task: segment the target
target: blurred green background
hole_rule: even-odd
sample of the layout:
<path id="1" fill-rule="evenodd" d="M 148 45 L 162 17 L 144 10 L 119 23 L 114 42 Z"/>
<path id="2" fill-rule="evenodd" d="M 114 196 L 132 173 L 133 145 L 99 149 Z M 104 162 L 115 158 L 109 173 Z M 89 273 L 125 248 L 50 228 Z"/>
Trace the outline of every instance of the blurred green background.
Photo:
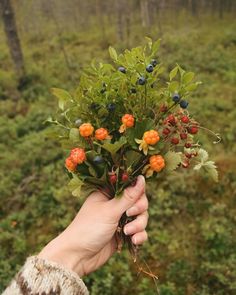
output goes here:
<path id="1" fill-rule="evenodd" d="M 191 172 L 171 176 L 163 181 L 149 187 L 150 203 L 149 241 L 143 246 L 140 255 L 159 278 L 157 285 L 160 295 L 210 295 L 236 295 L 236 154 L 236 23 L 235 19 L 236 5 L 235 0 L 106 0 L 14 0 L 0 0 L 1 17 L 0 32 L 0 292 L 4 289 L 29 254 L 35 253 L 67 226 L 77 211 L 82 201 L 71 196 L 66 186 L 68 180 L 64 167 L 63 152 L 57 142 L 47 139 L 49 126 L 43 123 L 51 113 L 55 112 L 57 102 L 50 93 L 50 87 L 63 88 L 73 92 L 78 84 L 83 67 L 95 59 L 109 62 L 108 45 L 114 46 L 118 51 L 142 44 L 145 36 L 162 39 L 159 59 L 169 71 L 177 62 L 187 70 L 195 71 L 203 83 L 191 100 L 189 110 L 201 124 L 222 135 L 221 143 L 213 145 L 214 138 L 204 133 L 199 138 L 207 147 L 219 168 L 220 182 L 216 184 Z M 123 251 L 121 255 L 116 254 L 103 268 L 85 279 L 92 295 L 102 294 L 107 295 L 156 294 L 156 288 L 152 279 L 138 271 L 127 252 Z"/>

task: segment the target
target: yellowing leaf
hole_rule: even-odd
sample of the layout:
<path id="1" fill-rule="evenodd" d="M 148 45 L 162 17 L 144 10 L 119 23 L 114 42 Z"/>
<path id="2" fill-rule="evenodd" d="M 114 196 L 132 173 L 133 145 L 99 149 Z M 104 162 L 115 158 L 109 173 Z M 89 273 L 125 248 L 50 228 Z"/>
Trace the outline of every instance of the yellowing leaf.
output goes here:
<path id="1" fill-rule="evenodd" d="M 117 54 L 116 50 L 112 47 L 110 45 L 109 50 L 110 57 L 114 60 L 117 60 Z"/>
<path id="2" fill-rule="evenodd" d="M 66 102 L 71 101 L 72 101 L 72 97 L 71 97 L 70 93 L 62 89 L 56 88 L 51 88 L 51 93 L 58 98 L 58 105 L 61 110 L 64 110 Z"/>
<path id="3" fill-rule="evenodd" d="M 179 67 L 177 66 L 173 69 L 172 69 L 169 75 L 170 81 L 172 81 L 172 80 L 177 74 Z"/>
<path id="4" fill-rule="evenodd" d="M 80 197 L 81 190 L 82 184 L 83 186 L 83 181 L 81 180 L 76 176 L 74 176 L 70 181 L 68 184 L 68 187 L 71 192 L 73 196 L 78 197 Z"/>

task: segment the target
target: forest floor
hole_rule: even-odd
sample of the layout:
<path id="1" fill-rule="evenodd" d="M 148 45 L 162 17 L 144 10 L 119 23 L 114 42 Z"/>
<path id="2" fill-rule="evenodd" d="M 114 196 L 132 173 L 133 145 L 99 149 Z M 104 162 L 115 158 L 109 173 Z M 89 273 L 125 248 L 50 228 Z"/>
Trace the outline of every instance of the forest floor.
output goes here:
<path id="1" fill-rule="evenodd" d="M 236 234 L 236 160 L 234 155 L 236 151 L 236 23 L 229 19 L 219 21 L 205 20 L 201 22 L 191 21 L 187 24 L 166 25 L 162 27 L 162 44 L 159 58 L 169 70 L 177 63 L 187 69 L 197 73 L 197 78 L 203 82 L 191 100 L 189 110 L 203 125 L 222 135 L 222 140 L 218 145 L 213 145 L 214 138 L 204 133 L 198 137 L 206 145 L 219 167 L 220 181 L 216 184 L 205 178 L 189 173 L 171 176 L 162 183 L 149 187 L 150 197 L 150 221 L 148 230 L 150 238 L 139 255 L 149 263 L 152 270 L 159 278 L 157 285 L 161 295 L 211 295 L 232 295 L 236 293 L 236 242 L 235 238 Z M 101 60 L 108 60 L 107 46 L 111 44 L 118 49 L 123 49 L 127 45 L 116 43 L 113 31 L 108 29 L 106 40 L 102 40 L 100 32 L 95 29 L 88 32 L 63 32 L 59 35 L 49 30 L 42 35 L 22 35 L 22 44 L 28 76 L 18 86 L 3 36 L 0 37 L 0 204 L 0 291 L 4 288 L 28 255 L 33 254 L 67 225 L 79 207 L 81 202 L 71 197 L 66 187 L 67 177 L 64 172 L 62 151 L 56 142 L 47 139 L 48 127 L 44 122 L 55 109 L 56 102 L 50 93 L 50 87 L 63 88 L 73 92 L 78 84 L 82 69 L 95 58 Z M 151 279 L 141 274 L 137 277 L 137 270 L 125 251 L 120 255 L 116 255 L 100 270 L 85 279 L 93 295 L 139 294 L 148 295 L 155 294 L 155 285 Z M 135 46 L 144 40 L 144 32 L 134 28 L 128 46 Z M 155 39 L 161 37 L 158 28 L 153 28 L 149 35 Z M 68 57 L 69 67 L 61 49 L 62 45 Z"/>

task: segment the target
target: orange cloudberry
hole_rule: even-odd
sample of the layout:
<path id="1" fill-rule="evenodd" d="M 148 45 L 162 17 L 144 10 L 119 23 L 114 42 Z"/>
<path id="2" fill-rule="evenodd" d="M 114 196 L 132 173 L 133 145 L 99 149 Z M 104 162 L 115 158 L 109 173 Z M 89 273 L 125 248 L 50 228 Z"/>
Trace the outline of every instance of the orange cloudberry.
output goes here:
<path id="1" fill-rule="evenodd" d="M 67 159 L 66 157 L 65 165 L 67 169 L 71 172 L 75 171 L 77 164 L 70 158 L 72 157 L 68 157 Z"/>
<path id="2" fill-rule="evenodd" d="M 83 123 L 79 128 L 80 135 L 83 137 L 88 137 L 92 135 L 94 130 L 94 127 L 89 123 Z"/>
<path id="3" fill-rule="evenodd" d="M 125 126 L 129 128 L 134 126 L 134 119 L 133 115 L 129 114 L 125 114 L 122 118 L 122 122 Z"/>
<path id="4" fill-rule="evenodd" d="M 130 128 L 134 126 L 135 119 L 134 119 L 133 115 L 130 114 L 126 114 L 122 117 L 121 122 L 122 120 L 122 124 L 119 130 L 120 133 L 122 133 L 128 128 Z"/>
<path id="5" fill-rule="evenodd" d="M 86 159 L 86 155 L 84 149 L 80 148 L 75 148 L 71 150 L 70 157 L 72 161 L 76 164 L 79 164 L 83 163 Z"/>
<path id="6" fill-rule="evenodd" d="M 109 138 L 108 131 L 108 130 L 104 128 L 100 128 L 96 130 L 95 133 L 95 138 L 98 140 L 104 140 Z"/>
<path id="7" fill-rule="evenodd" d="M 143 136 L 143 140 L 149 145 L 155 145 L 160 139 L 158 132 L 155 130 L 149 130 L 151 131 L 146 131 Z"/>
<path id="8" fill-rule="evenodd" d="M 150 166 L 151 169 L 157 172 L 160 172 L 165 166 L 165 162 L 164 158 L 160 155 L 154 155 L 152 156 L 151 156 L 149 160 Z"/>

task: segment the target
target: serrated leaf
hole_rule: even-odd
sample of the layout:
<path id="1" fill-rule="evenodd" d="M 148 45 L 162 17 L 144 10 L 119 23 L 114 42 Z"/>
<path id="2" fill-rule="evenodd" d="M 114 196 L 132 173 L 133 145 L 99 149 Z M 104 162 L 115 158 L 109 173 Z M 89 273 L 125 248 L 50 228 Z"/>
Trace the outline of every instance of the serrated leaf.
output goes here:
<path id="1" fill-rule="evenodd" d="M 73 176 L 73 177 L 68 184 L 68 187 L 72 194 L 72 195 L 76 197 L 80 197 L 81 190 L 82 184 L 83 186 L 83 181 L 78 178 L 77 176 Z"/>
<path id="2" fill-rule="evenodd" d="M 203 163 L 208 160 L 208 158 L 209 156 L 207 151 L 203 149 L 199 149 L 197 158 L 201 160 L 202 163 L 203 161 Z"/>
<path id="3" fill-rule="evenodd" d="M 172 81 L 175 77 L 177 74 L 179 67 L 177 66 L 173 69 L 172 69 L 169 75 L 170 81 Z"/>
<path id="4" fill-rule="evenodd" d="M 51 88 L 51 93 L 58 98 L 58 105 L 61 110 L 64 110 L 66 102 L 71 101 L 72 101 L 72 97 L 71 97 L 70 93 L 62 89 L 58 88 Z"/>
<path id="5" fill-rule="evenodd" d="M 203 164 L 201 163 L 198 164 L 193 167 L 193 170 L 200 170 L 201 169 Z"/>
<path id="6" fill-rule="evenodd" d="M 110 45 L 109 49 L 109 53 L 111 58 L 116 61 L 117 59 L 117 54 L 116 50 L 112 47 Z"/>
<path id="7" fill-rule="evenodd" d="M 218 172 L 216 168 L 216 165 L 215 167 L 206 165 L 204 165 L 204 167 L 211 178 L 216 182 L 218 182 L 219 178 L 218 180 Z"/>
<path id="8" fill-rule="evenodd" d="M 181 162 L 181 158 L 180 154 L 172 151 L 170 151 L 166 153 L 164 157 L 165 161 L 165 169 L 168 171 L 172 171 L 176 169 Z"/>

